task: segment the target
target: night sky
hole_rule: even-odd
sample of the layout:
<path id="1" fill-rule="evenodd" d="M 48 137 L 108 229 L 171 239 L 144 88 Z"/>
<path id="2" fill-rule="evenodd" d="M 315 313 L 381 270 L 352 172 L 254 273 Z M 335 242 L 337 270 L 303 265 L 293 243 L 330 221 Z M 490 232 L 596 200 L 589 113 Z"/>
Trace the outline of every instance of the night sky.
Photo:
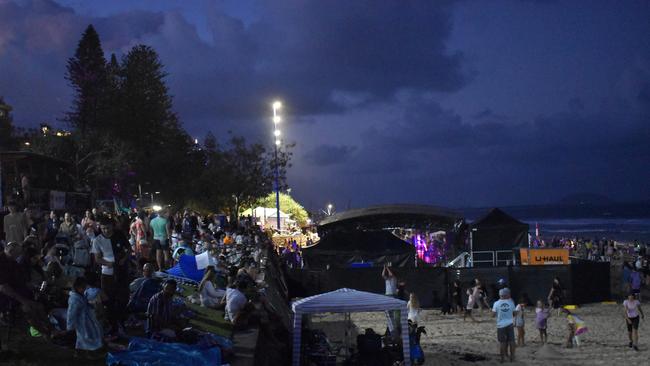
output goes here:
<path id="1" fill-rule="evenodd" d="M 286 119 L 281 126 L 286 140 L 297 143 L 288 181 L 293 193 L 307 208 L 315 209 L 331 202 L 340 209 L 383 203 L 411 202 L 456 207 L 549 203 L 575 193 L 597 193 L 622 201 L 650 199 L 650 1 L 335 1 L 277 0 L 269 1 L 147 0 L 58 0 L 20 1 L 0 0 L 0 93 L 13 108 L 14 121 L 20 126 L 36 126 L 43 121 L 57 125 L 70 104 L 71 90 L 64 79 L 66 59 L 73 54 L 84 28 L 92 22 L 100 35 L 105 52 L 121 55 L 140 42 L 155 47 L 166 67 L 175 109 L 192 137 L 202 138 L 209 129 L 223 140 L 229 130 L 272 146 L 271 102 L 277 97 L 284 102 Z"/>

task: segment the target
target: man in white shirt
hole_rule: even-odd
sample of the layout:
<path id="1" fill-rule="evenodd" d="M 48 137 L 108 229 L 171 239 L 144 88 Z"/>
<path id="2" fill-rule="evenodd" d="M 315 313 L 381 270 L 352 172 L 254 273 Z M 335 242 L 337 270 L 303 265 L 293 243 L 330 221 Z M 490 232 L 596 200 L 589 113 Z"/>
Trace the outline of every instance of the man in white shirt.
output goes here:
<path id="1" fill-rule="evenodd" d="M 130 251 L 130 245 L 127 238 L 122 232 L 114 230 L 113 223 L 110 219 L 103 219 L 100 223 L 101 234 L 96 237 L 93 241 L 91 252 L 94 256 L 95 262 L 101 265 L 101 288 L 108 298 L 107 307 L 108 318 L 111 323 L 113 333 L 119 330 L 120 321 L 124 319 L 124 310 L 129 299 L 128 262 Z"/>

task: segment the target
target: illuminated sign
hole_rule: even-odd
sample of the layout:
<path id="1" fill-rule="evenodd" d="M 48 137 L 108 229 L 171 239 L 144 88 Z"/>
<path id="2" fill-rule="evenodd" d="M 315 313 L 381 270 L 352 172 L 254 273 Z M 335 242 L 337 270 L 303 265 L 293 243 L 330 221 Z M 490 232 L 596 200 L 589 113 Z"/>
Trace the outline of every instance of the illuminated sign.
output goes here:
<path id="1" fill-rule="evenodd" d="M 568 249 L 531 249 L 521 248 L 520 251 L 521 261 L 522 265 L 541 265 L 564 264 L 570 264 Z"/>

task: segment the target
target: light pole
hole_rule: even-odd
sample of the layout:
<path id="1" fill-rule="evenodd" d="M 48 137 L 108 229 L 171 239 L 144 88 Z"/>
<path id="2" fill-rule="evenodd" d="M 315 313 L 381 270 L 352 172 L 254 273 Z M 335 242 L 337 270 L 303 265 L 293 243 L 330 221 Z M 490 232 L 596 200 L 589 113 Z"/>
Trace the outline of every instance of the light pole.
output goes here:
<path id="1" fill-rule="evenodd" d="M 333 214 L 333 210 L 334 206 L 330 203 L 326 206 L 326 210 L 320 210 L 327 216 L 331 216 Z"/>
<path id="2" fill-rule="evenodd" d="M 278 150 L 281 143 L 280 136 L 280 132 L 278 124 L 280 123 L 281 119 L 279 114 L 279 110 L 282 106 L 281 102 L 276 101 L 272 103 L 273 115 L 274 131 L 275 141 L 274 148 L 275 156 L 275 180 L 276 202 L 277 228 L 279 232 L 280 228 L 280 208 L 279 189 L 280 191 L 279 182 L 279 173 Z"/>

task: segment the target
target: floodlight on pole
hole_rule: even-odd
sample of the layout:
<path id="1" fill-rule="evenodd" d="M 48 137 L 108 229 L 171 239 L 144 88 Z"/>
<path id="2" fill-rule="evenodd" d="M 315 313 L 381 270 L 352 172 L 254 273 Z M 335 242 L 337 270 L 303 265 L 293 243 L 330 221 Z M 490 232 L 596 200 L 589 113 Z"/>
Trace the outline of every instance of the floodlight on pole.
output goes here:
<path id="1" fill-rule="evenodd" d="M 279 101 L 274 101 L 272 105 L 273 115 L 272 120 L 274 124 L 275 128 L 273 133 L 275 137 L 275 144 L 274 149 L 275 155 L 275 180 L 276 202 L 276 216 L 277 229 L 280 230 L 281 228 L 280 211 L 280 199 L 279 195 L 280 191 L 279 180 L 279 171 L 278 150 L 281 146 L 281 141 L 279 137 L 281 135 L 281 131 L 278 128 L 278 123 L 282 120 L 279 114 L 279 110 L 282 106 L 282 103 Z"/>

